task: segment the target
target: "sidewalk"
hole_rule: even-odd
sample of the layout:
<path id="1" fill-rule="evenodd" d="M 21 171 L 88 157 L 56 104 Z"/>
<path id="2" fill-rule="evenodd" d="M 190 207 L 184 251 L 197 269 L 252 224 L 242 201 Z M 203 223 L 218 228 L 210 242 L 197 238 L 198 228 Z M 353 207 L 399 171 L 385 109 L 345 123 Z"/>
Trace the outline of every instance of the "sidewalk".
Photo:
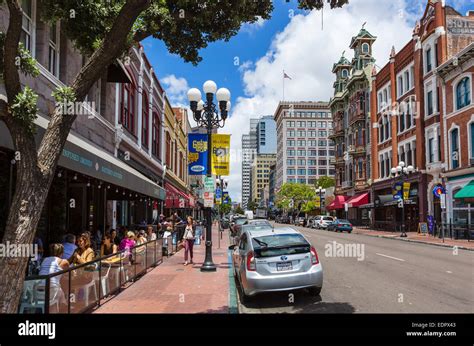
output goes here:
<path id="1" fill-rule="evenodd" d="M 353 232 L 355 234 L 360 234 L 370 236 L 378 237 L 387 238 L 411 242 L 422 243 L 439 246 L 450 247 L 456 246 L 460 249 L 462 249 L 474 251 L 474 241 L 463 240 L 456 240 L 449 238 L 442 239 L 428 235 L 423 235 L 416 232 L 407 232 L 407 238 L 400 238 L 400 232 L 394 232 L 384 231 L 365 229 L 354 227 Z"/>
<path id="2" fill-rule="evenodd" d="M 218 250 L 218 233 L 217 226 L 213 226 L 213 261 L 217 268 L 217 272 L 201 272 L 200 267 L 205 257 L 205 242 L 194 246 L 194 265 L 184 266 L 184 249 L 168 258 L 164 257 L 163 262 L 127 288 L 97 309 L 92 313 L 228 313 L 234 309 L 235 299 L 229 295 L 229 273 L 232 268 L 228 260 L 228 251 L 229 241 L 228 232 L 224 231 Z"/>

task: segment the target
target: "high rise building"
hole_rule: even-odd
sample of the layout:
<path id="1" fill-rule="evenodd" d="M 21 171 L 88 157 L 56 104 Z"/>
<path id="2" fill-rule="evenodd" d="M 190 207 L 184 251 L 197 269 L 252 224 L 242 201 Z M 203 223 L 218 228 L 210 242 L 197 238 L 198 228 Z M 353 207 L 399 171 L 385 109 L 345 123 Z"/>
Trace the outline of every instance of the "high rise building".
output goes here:
<path id="1" fill-rule="evenodd" d="M 334 155 L 334 144 L 328 139 L 332 132 L 333 124 L 329 107 L 327 102 L 293 102 L 285 101 L 279 103 L 274 116 L 277 128 L 276 186 L 277 191 L 285 182 L 296 182 L 306 184 L 314 184 L 316 179 L 322 176 L 334 176 L 335 171 L 334 167 L 330 162 Z"/>
<path id="2" fill-rule="evenodd" d="M 259 119 L 257 126 L 256 132 L 257 136 L 257 154 L 276 154 L 277 149 L 276 132 L 276 123 L 272 115 L 266 115 Z"/>
<path id="3" fill-rule="evenodd" d="M 250 134 L 243 134 L 242 137 L 242 206 L 244 209 L 247 208 L 247 205 L 250 200 L 251 194 L 251 167 L 253 154 L 252 153 L 252 148 L 251 143 Z"/>
<path id="4" fill-rule="evenodd" d="M 252 164 L 251 170 L 252 172 L 251 187 L 252 185 L 252 200 L 260 206 L 264 206 L 265 198 L 262 192 L 265 188 L 269 186 L 270 170 L 270 166 L 274 165 L 276 161 L 276 154 L 257 154 Z"/>

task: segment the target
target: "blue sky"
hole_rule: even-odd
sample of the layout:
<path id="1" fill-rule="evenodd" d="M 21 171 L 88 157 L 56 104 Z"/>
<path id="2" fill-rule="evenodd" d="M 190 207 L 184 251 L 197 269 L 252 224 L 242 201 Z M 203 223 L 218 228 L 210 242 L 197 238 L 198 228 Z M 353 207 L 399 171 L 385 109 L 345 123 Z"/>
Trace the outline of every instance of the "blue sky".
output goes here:
<path id="1" fill-rule="evenodd" d="M 428 0 L 350 0 L 350 4 L 342 9 L 324 11 L 324 29 L 321 28 L 321 11 L 308 12 L 297 10 L 296 0 L 274 0 L 275 9 L 270 20 L 255 25 L 244 25 L 240 32 L 229 41 L 213 43 L 200 52 L 203 59 L 197 67 L 185 62 L 178 56 L 170 54 L 162 42 L 152 38 L 142 41 L 145 51 L 172 104 L 187 105 L 186 90 L 191 87 L 202 89 L 203 82 L 211 78 L 220 87 L 227 87 L 232 93 L 232 111 L 226 126 L 221 133 L 232 133 L 231 146 L 236 158 L 231 163 L 231 174 L 228 178 L 230 194 L 233 200 L 241 201 L 241 165 L 239 151 L 241 147 L 241 134 L 248 132 L 250 118 L 273 113 L 282 97 L 282 69 L 293 78 L 285 82 L 285 100 L 328 101 L 332 93 L 333 76 L 331 72 L 332 63 L 336 62 L 345 50 L 345 57 L 352 58 L 352 51 L 348 48 L 351 37 L 357 33 L 365 21 L 367 30 L 377 37 L 373 47 L 377 66 L 383 66 L 387 63 L 392 44 L 398 51 L 410 40 L 415 21 L 422 15 Z M 469 9 L 473 9 L 472 0 L 448 0 L 445 2 L 463 14 Z M 240 65 L 233 65 L 237 58 Z"/>

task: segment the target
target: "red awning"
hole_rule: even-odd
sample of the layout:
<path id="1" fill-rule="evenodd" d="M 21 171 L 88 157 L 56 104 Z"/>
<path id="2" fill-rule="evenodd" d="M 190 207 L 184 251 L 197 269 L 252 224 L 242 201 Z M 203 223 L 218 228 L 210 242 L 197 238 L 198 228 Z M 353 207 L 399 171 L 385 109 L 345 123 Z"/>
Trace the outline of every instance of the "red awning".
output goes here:
<path id="1" fill-rule="evenodd" d="M 183 192 L 179 190 L 179 189 L 168 183 L 165 183 L 166 197 L 165 207 L 168 208 L 184 208 L 189 205 L 189 197 Z"/>
<path id="2" fill-rule="evenodd" d="M 349 198 L 348 196 L 338 195 L 337 195 L 332 203 L 329 204 L 326 208 L 326 210 L 331 210 L 344 209 L 344 204 Z"/>
<path id="3" fill-rule="evenodd" d="M 349 207 L 353 207 L 352 208 L 358 207 L 362 205 L 368 204 L 370 202 L 369 199 L 369 193 L 363 193 L 352 197 L 345 202 L 349 204 L 348 208 Z"/>

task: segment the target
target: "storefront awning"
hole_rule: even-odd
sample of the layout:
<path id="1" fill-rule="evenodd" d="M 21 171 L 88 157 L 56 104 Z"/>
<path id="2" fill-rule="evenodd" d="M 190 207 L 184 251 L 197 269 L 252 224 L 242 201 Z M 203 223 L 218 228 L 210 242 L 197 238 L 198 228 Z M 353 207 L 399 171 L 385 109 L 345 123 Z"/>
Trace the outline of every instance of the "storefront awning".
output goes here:
<path id="1" fill-rule="evenodd" d="M 474 180 L 471 180 L 468 184 L 464 186 L 461 190 L 457 192 L 454 196 L 455 199 L 474 198 Z"/>
<path id="2" fill-rule="evenodd" d="M 353 208 L 359 207 L 368 203 L 369 203 L 369 193 L 361 193 L 363 194 L 359 194 L 349 199 L 346 203 L 348 203 L 348 207 Z"/>
<path id="3" fill-rule="evenodd" d="M 155 182 L 151 180 L 141 173 L 128 165 L 103 149 L 71 132 L 68 137 L 59 160 L 58 165 L 78 173 L 86 175 L 120 187 L 126 188 L 134 192 L 157 199 L 165 200 L 165 190 Z M 50 121 L 40 115 L 35 120 L 37 127 L 36 141 L 38 146 Z M 13 145 L 8 131 L 4 125 L 0 123 L 0 137 L 5 137 L 10 140 L 0 140 L 0 146 L 3 145 L 9 149 L 13 149 Z"/>
<path id="4" fill-rule="evenodd" d="M 166 198 L 165 207 L 168 208 L 175 208 L 173 209 L 181 208 L 185 208 L 190 205 L 189 204 L 189 198 L 185 193 L 181 191 L 170 183 L 165 183 L 166 194 Z"/>
<path id="5" fill-rule="evenodd" d="M 337 195 L 332 203 L 329 204 L 326 208 L 326 210 L 333 210 L 344 209 L 344 205 L 345 203 L 349 198 L 348 196 L 338 195 Z"/>

